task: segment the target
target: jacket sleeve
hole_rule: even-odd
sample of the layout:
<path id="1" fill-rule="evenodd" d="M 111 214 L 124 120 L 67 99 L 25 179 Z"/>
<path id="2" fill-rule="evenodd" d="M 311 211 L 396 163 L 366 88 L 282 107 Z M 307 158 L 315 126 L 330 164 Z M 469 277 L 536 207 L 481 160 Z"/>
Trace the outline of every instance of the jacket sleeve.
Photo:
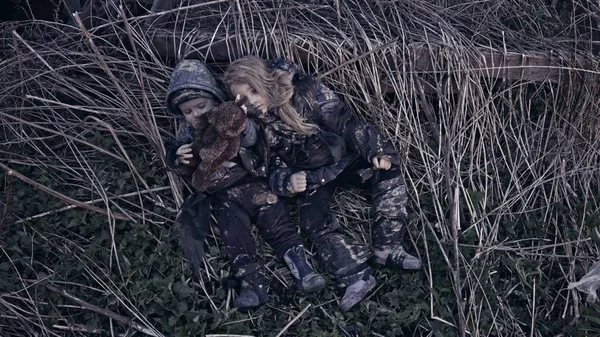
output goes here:
<path id="1" fill-rule="evenodd" d="M 195 169 L 195 168 L 182 164 L 178 163 L 176 153 L 178 148 L 183 145 L 192 141 L 184 134 L 184 128 L 187 128 L 187 124 L 184 122 L 177 131 L 177 139 L 175 140 L 166 141 L 165 144 L 166 156 L 165 160 L 167 168 L 170 171 L 181 177 L 191 177 Z"/>
<path id="2" fill-rule="evenodd" d="M 249 118 L 248 118 L 246 123 L 246 127 L 244 131 L 241 133 L 240 138 L 240 146 L 245 147 L 250 147 L 256 144 L 257 138 L 257 126 L 253 120 Z"/>
<path id="3" fill-rule="evenodd" d="M 269 185 L 272 191 L 277 195 L 291 197 L 296 194 L 291 192 L 287 189 L 291 175 L 296 172 L 283 163 L 278 156 L 274 156 L 270 159 L 269 168 Z"/>
<path id="4" fill-rule="evenodd" d="M 393 164 L 399 164 L 399 158 L 393 145 L 390 140 L 383 137 L 379 131 L 371 124 L 357 117 L 350 108 L 347 107 L 331 89 L 321 83 L 316 83 L 316 98 L 320 113 L 317 117 L 319 125 L 344 137 L 346 143 L 349 148 L 357 152 L 366 160 L 370 162 L 374 156 L 383 155 L 387 156 Z"/>

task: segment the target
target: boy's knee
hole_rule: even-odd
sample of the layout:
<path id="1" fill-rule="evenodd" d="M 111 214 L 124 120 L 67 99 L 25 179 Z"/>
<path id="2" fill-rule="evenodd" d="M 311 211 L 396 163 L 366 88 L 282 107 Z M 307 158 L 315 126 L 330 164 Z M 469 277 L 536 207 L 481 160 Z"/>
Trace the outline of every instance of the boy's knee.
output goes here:
<path id="1" fill-rule="evenodd" d="M 252 202 L 257 206 L 265 206 L 272 205 L 276 204 L 279 200 L 279 197 L 275 194 L 271 192 L 262 192 L 258 193 L 253 197 Z"/>

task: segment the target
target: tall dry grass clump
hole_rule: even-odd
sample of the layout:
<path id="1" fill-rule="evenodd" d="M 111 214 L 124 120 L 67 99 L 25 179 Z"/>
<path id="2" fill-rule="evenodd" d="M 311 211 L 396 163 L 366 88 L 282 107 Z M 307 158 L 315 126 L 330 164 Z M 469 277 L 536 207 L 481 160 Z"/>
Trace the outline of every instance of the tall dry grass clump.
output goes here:
<path id="1" fill-rule="evenodd" d="M 568 283 L 578 280 L 599 256 L 600 196 L 600 80 L 598 45 L 600 12 L 594 2 L 581 0 L 566 4 L 510 0 L 462 3 L 458 1 L 239 1 L 185 2 L 181 8 L 160 13 L 131 13 L 114 5 L 107 20 L 74 20 L 72 25 L 36 21 L 0 24 L 0 166 L 0 252 L 0 330 L 3 336 L 105 334 L 166 336 L 219 333 L 256 335 L 389 336 L 397 335 L 524 336 L 592 335 L 600 332 L 599 307 L 585 302 L 576 290 L 567 290 Z M 231 59 L 247 54 L 288 57 L 337 91 L 359 116 L 372 122 L 394 142 L 402 158 L 410 196 L 410 243 L 426 263 L 422 274 L 376 269 L 379 286 L 363 304 L 346 316 L 336 310 L 336 289 L 307 298 L 291 289 L 289 273 L 273 259 L 269 248 L 261 250 L 272 278 L 272 302 L 266 307 L 247 315 L 232 310 L 232 292 L 220 288 L 219 281 L 227 272 L 227 260 L 219 249 L 219 235 L 211 235 L 201 279 L 192 280 L 171 233 L 176 210 L 190 190 L 164 169 L 163 139 L 173 138 L 174 122 L 164 109 L 163 99 L 174 61 L 186 57 L 198 57 L 220 73 Z M 353 239 L 368 243 L 371 225 L 367 200 L 353 191 L 341 190 L 333 207 L 338 220 Z"/>

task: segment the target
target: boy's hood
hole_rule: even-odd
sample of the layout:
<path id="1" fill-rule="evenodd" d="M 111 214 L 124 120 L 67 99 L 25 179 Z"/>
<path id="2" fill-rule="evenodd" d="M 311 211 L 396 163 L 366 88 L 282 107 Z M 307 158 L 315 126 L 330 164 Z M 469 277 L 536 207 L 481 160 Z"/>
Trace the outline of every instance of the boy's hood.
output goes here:
<path id="1" fill-rule="evenodd" d="M 208 92 L 215 96 L 219 103 L 225 101 L 226 97 L 212 73 L 201 61 L 193 59 L 188 59 L 180 62 L 176 67 L 172 74 L 168 90 L 166 96 L 166 102 L 167 110 L 176 117 L 184 117 L 178 107 L 172 104 L 172 97 L 175 92 L 182 89 L 196 89 Z"/>

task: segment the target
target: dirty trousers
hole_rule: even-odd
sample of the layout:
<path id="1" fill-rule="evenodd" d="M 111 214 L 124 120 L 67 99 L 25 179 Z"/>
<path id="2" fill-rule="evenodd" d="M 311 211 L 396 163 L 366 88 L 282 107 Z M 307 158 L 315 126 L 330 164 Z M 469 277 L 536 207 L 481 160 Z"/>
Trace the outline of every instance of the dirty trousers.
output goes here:
<path id="1" fill-rule="evenodd" d="M 388 170 L 373 170 L 372 176 L 364 182 L 359 174 L 360 170 L 369 168 L 373 166 L 362 158 L 358 158 L 333 181 L 299 195 L 299 212 L 301 228 L 305 231 L 317 249 L 317 255 L 324 268 L 337 279 L 339 286 L 346 286 L 355 282 L 359 279 L 365 279 L 371 272 L 367 262 L 373 255 L 372 249 L 386 249 L 396 247 L 403 244 L 405 231 L 406 209 L 407 200 L 406 187 L 398 166 L 394 165 Z M 331 211 L 331 203 L 336 187 L 348 184 L 363 188 L 370 187 L 371 191 L 372 211 L 374 218 L 374 226 L 372 232 L 372 248 L 351 242 L 340 232 L 340 227 Z"/>
<path id="2" fill-rule="evenodd" d="M 291 222 L 286 204 L 279 197 L 272 193 L 266 181 L 255 181 L 226 189 L 215 193 L 214 212 L 225 248 L 231 259 L 233 269 L 246 264 L 258 261 L 256 250 L 256 243 L 251 232 L 251 224 L 255 223 L 262 237 L 274 250 L 277 257 L 281 259 L 289 248 L 302 244 L 301 239 Z"/>
<path id="3" fill-rule="evenodd" d="M 291 222 L 286 204 L 281 199 L 271 192 L 267 183 L 261 180 L 253 181 L 219 191 L 209 196 L 198 194 L 193 195 L 185 202 L 177 219 L 179 231 L 179 240 L 186 256 L 197 272 L 201 265 L 203 250 L 203 243 L 209 231 L 210 225 L 210 205 L 212 200 L 213 209 L 225 248 L 231 260 L 232 270 L 233 275 L 244 276 L 239 271 L 242 267 L 249 273 L 248 266 L 260 267 L 259 259 L 256 250 L 256 243 L 251 232 L 252 223 L 256 224 L 262 237 L 274 250 L 277 257 L 281 259 L 289 248 L 302 244 L 301 239 Z"/>

